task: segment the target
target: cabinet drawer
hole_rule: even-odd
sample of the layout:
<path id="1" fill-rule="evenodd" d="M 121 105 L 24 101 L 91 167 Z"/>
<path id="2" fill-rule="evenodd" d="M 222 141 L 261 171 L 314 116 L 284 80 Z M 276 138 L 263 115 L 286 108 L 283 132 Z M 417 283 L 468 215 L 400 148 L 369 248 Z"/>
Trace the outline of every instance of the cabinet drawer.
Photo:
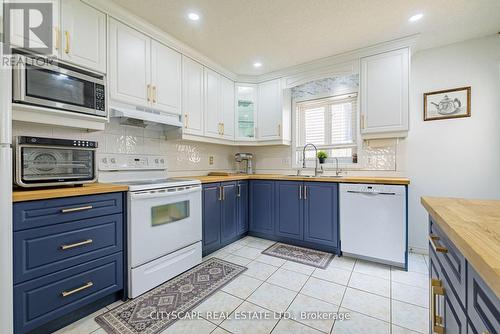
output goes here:
<path id="1" fill-rule="evenodd" d="M 436 238 L 434 240 L 430 239 L 430 247 L 434 248 L 433 244 L 438 247 L 441 247 L 436 250 L 437 259 L 442 267 L 443 277 L 449 281 L 450 287 L 457 296 L 461 305 L 465 310 L 466 292 L 467 288 L 466 283 L 466 261 L 464 257 L 433 221 L 431 219 L 430 224 L 430 235 Z"/>
<path id="2" fill-rule="evenodd" d="M 24 283 L 14 286 L 14 321 L 16 333 L 25 333 L 47 322 L 58 318 L 123 288 L 123 255 L 122 252 L 99 259 Z"/>
<path id="3" fill-rule="evenodd" d="M 117 252 L 122 250 L 123 218 L 122 214 L 117 214 L 60 224 L 56 226 L 50 226 L 14 232 L 14 284 L 45 275 L 88 261 Z"/>
<path id="4" fill-rule="evenodd" d="M 467 273 L 468 271 L 467 286 L 467 312 L 472 326 L 472 331 L 469 331 L 470 334 L 478 333 L 479 334 L 483 333 L 498 334 L 500 330 L 500 300 L 492 290 L 488 287 L 470 264 L 468 264 Z"/>
<path id="5" fill-rule="evenodd" d="M 14 206 L 14 231 L 62 223 L 77 220 L 119 213 L 123 211 L 122 204 L 122 193 L 110 193 L 108 194 L 71 197 L 59 199 L 45 200 L 16 203 Z"/>

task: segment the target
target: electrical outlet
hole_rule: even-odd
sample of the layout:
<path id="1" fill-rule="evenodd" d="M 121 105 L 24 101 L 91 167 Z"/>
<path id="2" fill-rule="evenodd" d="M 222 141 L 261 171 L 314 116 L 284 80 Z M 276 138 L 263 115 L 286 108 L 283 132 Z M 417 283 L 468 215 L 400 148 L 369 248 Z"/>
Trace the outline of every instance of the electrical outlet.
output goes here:
<path id="1" fill-rule="evenodd" d="M 214 157 L 213 156 L 209 156 L 209 165 L 213 165 L 214 163 Z"/>
<path id="2" fill-rule="evenodd" d="M 283 158 L 282 160 L 282 164 L 285 165 L 290 165 L 290 158 Z"/>

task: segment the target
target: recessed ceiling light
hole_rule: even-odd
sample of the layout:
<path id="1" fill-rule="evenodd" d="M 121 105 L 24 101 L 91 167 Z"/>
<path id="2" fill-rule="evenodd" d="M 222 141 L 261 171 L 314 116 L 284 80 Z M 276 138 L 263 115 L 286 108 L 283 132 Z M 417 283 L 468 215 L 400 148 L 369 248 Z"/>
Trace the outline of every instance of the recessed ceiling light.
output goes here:
<path id="1" fill-rule="evenodd" d="M 255 68 L 258 68 L 262 66 L 262 63 L 260 62 L 254 62 L 253 65 Z"/>
<path id="2" fill-rule="evenodd" d="M 419 14 L 416 14 L 412 16 L 407 20 L 410 22 L 416 22 L 420 20 L 421 18 L 422 20 L 423 14 L 421 13 L 417 13 Z"/>
<path id="3" fill-rule="evenodd" d="M 188 18 L 193 21 L 198 21 L 200 19 L 200 15 L 196 13 L 192 12 L 191 12 L 189 13 L 188 14 Z"/>

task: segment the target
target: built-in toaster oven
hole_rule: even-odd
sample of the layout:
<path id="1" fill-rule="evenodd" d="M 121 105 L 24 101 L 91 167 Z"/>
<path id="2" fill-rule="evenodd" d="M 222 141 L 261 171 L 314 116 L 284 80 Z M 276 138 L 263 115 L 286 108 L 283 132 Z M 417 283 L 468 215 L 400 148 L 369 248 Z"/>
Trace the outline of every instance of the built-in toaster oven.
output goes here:
<path id="1" fill-rule="evenodd" d="M 75 185 L 96 182 L 97 177 L 96 172 L 96 154 L 97 142 L 84 140 L 46 138 L 26 136 L 20 136 L 15 138 L 14 161 L 14 181 L 16 185 L 23 187 L 36 187 L 70 185 Z"/>

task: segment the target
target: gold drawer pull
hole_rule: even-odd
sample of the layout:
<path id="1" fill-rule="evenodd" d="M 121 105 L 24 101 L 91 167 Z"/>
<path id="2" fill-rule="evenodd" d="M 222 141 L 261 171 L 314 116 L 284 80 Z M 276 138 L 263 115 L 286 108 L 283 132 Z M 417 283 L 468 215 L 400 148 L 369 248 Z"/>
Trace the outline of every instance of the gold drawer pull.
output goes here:
<path id="1" fill-rule="evenodd" d="M 445 328 L 442 323 L 442 316 L 435 314 L 437 313 L 436 304 L 436 296 L 445 296 L 445 291 L 442 285 L 442 280 L 432 278 L 431 281 L 431 286 L 430 290 L 431 294 L 431 325 L 433 333 L 441 334 L 445 334 Z"/>
<path id="2" fill-rule="evenodd" d="M 64 52 L 67 54 L 69 54 L 70 50 L 70 35 L 68 31 L 65 31 L 66 46 Z"/>
<path id="3" fill-rule="evenodd" d="M 62 294 L 63 297 L 67 297 L 76 293 L 92 287 L 93 286 L 93 282 L 89 282 L 84 285 L 78 288 L 68 291 L 63 291 Z"/>
<path id="4" fill-rule="evenodd" d="M 58 50 L 59 50 L 60 46 L 60 31 L 58 27 L 54 27 L 55 35 L 55 49 Z"/>
<path id="5" fill-rule="evenodd" d="M 92 204 L 87 206 L 79 207 L 63 209 L 60 211 L 63 213 L 67 213 L 79 211 L 88 210 L 93 208 Z"/>
<path id="6" fill-rule="evenodd" d="M 66 245 L 62 245 L 59 247 L 63 250 L 66 250 L 82 246 L 87 245 L 93 243 L 93 241 L 92 239 L 89 239 L 76 243 Z"/>
<path id="7" fill-rule="evenodd" d="M 440 240 L 440 237 L 431 234 L 430 236 L 429 234 L 429 241 L 432 247 L 436 252 L 447 253 L 448 251 L 448 249 L 442 246 L 437 245 L 436 242 Z"/>

